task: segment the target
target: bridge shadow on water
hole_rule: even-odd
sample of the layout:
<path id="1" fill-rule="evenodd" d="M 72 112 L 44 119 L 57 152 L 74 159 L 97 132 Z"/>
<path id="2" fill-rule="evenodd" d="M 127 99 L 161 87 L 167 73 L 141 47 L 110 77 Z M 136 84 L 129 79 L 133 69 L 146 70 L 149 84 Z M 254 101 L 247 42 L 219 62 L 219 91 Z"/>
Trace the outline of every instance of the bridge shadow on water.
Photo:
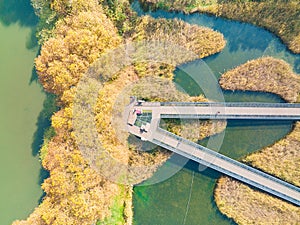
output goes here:
<path id="1" fill-rule="evenodd" d="M 135 220 L 139 222 L 138 224 L 161 224 L 217 224 L 215 220 L 219 222 L 223 225 L 237 225 L 234 221 L 221 214 L 216 205 L 213 194 L 217 179 L 222 176 L 222 174 L 212 169 L 201 166 L 197 163 L 191 160 L 190 160 L 182 167 L 182 162 L 179 158 L 177 165 L 175 161 L 171 162 L 174 163 L 182 169 L 169 178 L 166 179 L 152 185 L 139 186 L 134 188 L 134 192 Z M 159 176 L 160 172 L 155 172 L 154 177 Z M 182 223 L 183 218 L 185 218 L 187 223 Z M 149 180 L 143 184 L 149 184 Z M 149 179 L 153 181 L 153 177 Z"/>
<path id="2" fill-rule="evenodd" d="M 193 172 L 195 175 L 195 179 L 203 180 L 203 177 L 205 177 L 213 182 L 213 190 L 215 190 L 217 183 L 217 181 L 223 174 L 217 171 L 206 166 L 204 166 L 198 163 L 191 160 L 189 160 L 187 164 L 186 164 L 184 168 L 187 169 L 187 173 Z M 217 206 L 214 198 L 214 194 L 208 193 L 207 194 L 211 196 L 210 199 L 211 204 L 213 208 L 216 212 L 218 216 L 218 217 L 222 218 L 227 221 L 228 221 L 228 224 L 233 225 L 238 225 L 233 220 L 220 212 Z"/>

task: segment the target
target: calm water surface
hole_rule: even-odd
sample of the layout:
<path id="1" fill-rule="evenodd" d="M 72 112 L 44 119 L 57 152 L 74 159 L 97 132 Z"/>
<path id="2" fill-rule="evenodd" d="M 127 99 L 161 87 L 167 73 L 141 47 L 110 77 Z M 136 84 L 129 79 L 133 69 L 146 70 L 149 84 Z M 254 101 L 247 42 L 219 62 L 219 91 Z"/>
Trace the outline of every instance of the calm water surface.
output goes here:
<path id="1" fill-rule="evenodd" d="M 31 81 L 32 76 L 33 60 L 38 51 L 31 41 L 32 32 L 31 28 L 36 24 L 36 19 L 33 14 L 28 1 L 24 1 L 16 4 L 1 0 L 0 9 L 0 96 L 1 101 L 0 114 L 0 163 L 1 167 L 0 176 L 1 181 L 0 202 L 0 224 L 10 224 L 14 219 L 25 219 L 37 204 L 42 194 L 40 187 L 40 165 L 36 156 L 36 131 L 41 128 L 37 125 L 39 114 L 43 108 L 45 97 L 39 85 Z M 135 188 L 134 199 L 135 225 L 173 225 L 182 224 L 193 225 L 232 224 L 234 223 L 221 215 L 215 205 L 213 195 L 216 179 L 221 175 L 212 170 L 199 171 L 197 163 L 189 162 L 179 173 L 164 182 L 154 185 Z M 222 72 L 252 59 L 265 55 L 269 55 L 283 59 L 289 62 L 298 73 L 300 69 L 300 57 L 289 53 L 275 36 L 261 29 L 249 25 L 197 14 L 186 16 L 182 14 L 159 12 L 151 14 L 156 17 L 181 18 L 188 22 L 211 27 L 223 33 L 227 42 L 227 47 L 220 53 L 204 60 L 218 79 Z M 281 138 L 291 130 L 291 122 L 265 122 L 229 121 L 226 130 L 225 138 L 220 151 L 224 154 L 237 159 L 264 146 L 268 145 Z M 252 101 L 281 102 L 279 98 L 273 95 L 257 93 L 225 92 L 224 96 L 227 101 Z M 202 93 L 200 89 L 193 88 L 193 84 L 186 80 L 183 73 L 177 70 L 176 81 L 192 94 Z M 191 69 L 194 63 L 185 65 Z"/>
<path id="2" fill-rule="evenodd" d="M 20 219 L 26 219 L 27 217 L 37 205 L 42 195 L 42 191 L 40 187 L 40 173 L 41 167 L 38 159 L 35 155 L 33 144 L 36 138 L 35 133 L 37 129 L 37 121 L 39 114 L 43 107 L 43 103 L 45 96 L 42 92 L 41 87 L 34 82 L 31 82 L 33 65 L 33 61 L 38 51 L 31 42 L 32 28 L 36 21 L 28 2 L 12 2 L 0 0 L 0 104 L 0 176 L 1 183 L 0 192 L 0 225 L 6 225 L 11 224 L 13 220 Z"/>
<path id="3" fill-rule="evenodd" d="M 221 177 L 221 174 L 210 169 L 202 171 L 198 164 L 190 161 L 179 173 L 163 182 L 154 185 L 144 186 L 138 186 L 134 188 L 134 225 L 215 225 L 236 224 L 219 213 L 214 201 L 213 193 L 217 178 Z M 222 33 L 227 41 L 226 48 L 220 53 L 203 60 L 210 68 L 215 77 L 219 78 L 222 73 L 243 63 L 256 58 L 269 55 L 274 57 L 283 59 L 290 63 L 296 73 L 300 71 L 300 56 L 290 53 L 276 36 L 260 28 L 248 24 L 230 21 L 200 14 L 186 15 L 179 13 L 169 13 L 161 11 L 151 13 L 147 13 L 154 17 L 175 18 L 180 18 L 190 23 L 210 27 Z M 236 159 L 242 158 L 248 154 L 271 144 L 285 136 L 292 129 L 292 122 L 260 121 L 228 121 L 224 139 L 219 152 Z M 237 92 L 223 91 L 225 101 L 272 102 L 284 102 L 280 98 L 272 94 L 253 92 Z M 187 78 L 186 74 L 182 70 L 178 69 L 176 73 L 175 81 L 191 95 L 196 95 L 202 92 L 192 80 Z M 182 66 L 186 69 L 196 72 L 197 68 L 197 61 Z M 140 14 L 144 14 L 139 8 L 137 4 L 133 4 L 133 8 Z M 199 143 L 205 145 L 208 140 L 204 140 Z M 153 177 L 157 176 L 157 172 Z"/>

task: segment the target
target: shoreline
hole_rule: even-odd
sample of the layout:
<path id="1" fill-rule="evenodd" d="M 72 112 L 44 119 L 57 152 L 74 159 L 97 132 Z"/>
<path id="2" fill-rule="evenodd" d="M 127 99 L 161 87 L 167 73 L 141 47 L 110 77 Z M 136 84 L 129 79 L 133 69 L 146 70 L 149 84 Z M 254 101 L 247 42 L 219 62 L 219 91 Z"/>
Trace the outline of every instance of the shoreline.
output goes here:
<path id="1" fill-rule="evenodd" d="M 81 161 L 81 163 L 85 165 L 87 163 L 80 160 L 82 160 L 78 154 L 77 150 L 74 150 L 73 141 L 69 140 L 70 136 L 72 138 L 71 126 L 72 116 L 71 107 L 73 99 L 74 90 L 66 86 L 63 82 L 61 84 L 54 79 L 48 83 L 49 77 L 45 76 L 43 82 L 45 86 L 44 88 L 51 92 L 58 94 L 61 98 L 60 105 L 65 105 L 62 110 L 55 114 L 52 119 L 52 123 L 56 130 L 60 130 L 60 136 L 54 140 L 59 143 L 65 141 L 66 146 L 62 145 L 62 146 L 54 146 L 62 151 L 61 153 L 55 150 L 49 154 L 49 151 L 46 155 L 47 161 L 42 164 L 51 171 L 54 171 L 53 167 L 58 165 L 55 165 L 60 163 L 70 166 L 74 166 L 72 160 L 77 160 Z M 37 221 L 40 219 L 41 222 L 43 218 L 39 218 L 39 215 L 46 217 L 50 222 L 51 216 L 55 216 L 56 212 L 60 216 L 57 211 L 53 212 L 53 215 L 49 215 L 44 211 L 49 207 L 55 206 L 58 211 L 59 209 L 56 204 L 52 205 L 48 202 L 50 201 L 46 201 L 42 206 L 36 209 L 35 214 L 33 213 L 29 221 Z M 127 222 L 127 224 L 131 224 L 133 212 L 129 209 L 132 207 L 132 200 L 131 203 L 125 204 L 125 207 L 123 211 L 123 215 Z M 48 192 L 52 195 L 58 194 L 59 198 L 59 191 L 54 188 L 58 193 L 51 192 L 51 181 L 49 178 L 48 181 L 43 186 L 43 188 L 46 188 Z M 60 157 L 67 157 L 69 161 L 71 157 L 71 163 L 68 165 L 68 163 L 61 159 L 57 160 L 52 163 L 50 159 L 51 157 L 55 158 L 56 154 Z M 62 30 L 67 29 L 66 27 L 71 25 L 77 21 L 72 21 L 72 18 L 68 17 L 67 24 L 64 26 L 62 23 L 58 24 Z M 71 78 L 70 87 L 75 86 L 78 78 L 76 73 L 72 74 L 71 72 Z M 57 45 L 63 49 L 66 46 L 60 46 L 61 43 L 52 39 L 54 38 L 50 39 L 50 44 L 45 46 L 49 48 L 52 44 L 56 46 Z M 42 73 L 42 72 L 49 73 L 45 69 L 42 64 L 45 63 L 45 56 L 40 62 L 39 72 Z M 65 41 L 65 37 L 69 35 L 67 32 L 58 33 L 55 34 L 60 38 L 60 41 Z M 80 166 L 75 163 L 75 175 L 81 176 L 82 172 Z M 132 199 L 132 187 L 126 191 L 126 197 L 128 193 L 130 198 Z M 88 62 L 93 61 L 94 58 L 96 58 L 97 54 L 95 54 L 90 58 L 88 58 Z M 106 211 L 100 214 L 102 220 L 105 213 L 107 216 L 110 212 Z M 100 14 L 96 14 L 99 18 L 104 19 L 110 20 L 107 18 L 101 16 L 102 10 Z M 144 67 L 138 69 L 140 72 L 147 71 Z M 115 38 L 116 43 L 122 42 L 117 38 L 119 37 L 112 36 Z M 112 207 L 112 200 L 108 200 L 110 203 L 109 207 Z M 110 32 L 116 32 L 114 28 L 111 28 Z M 63 147 L 67 150 L 67 153 L 63 153 Z M 93 171 L 87 170 L 89 175 L 93 173 Z M 58 177 L 55 177 L 57 180 L 52 180 L 52 182 L 58 182 Z M 72 60 L 69 65 L 72 70 L 73 68 L 71 63 L 73 62 Z M 26 224 L 21 222 L 20 223 L 16 222 L 15 224 Z M 113 185 L 112 186 L 116 189 L 120 188 Z M 80 68 L 79 73 L 82 73 L 82 68 Z M 72 176 L 73 171 L 72 173 L 68 174 L 68 176 Z M 54 74 L 53 79 L 57 75 Z M 69 77 L 66 81 L 70 81 Z M 55 143 L 51 143 L 53 144 L 49 146 L 55 145 Z M 67 38 L 72 38 L 72 35 Z M 72 157 L 79 157 L 74 159 Z M 28 222 L 28 224 L 33 224 L 30 222 Z M 100 179 L 98 176 L 95 178 Z M 86 190 L 90 190 L 88 187 Z M 81 53 L 75 53 L 78 54 L 83 54 Z M 57 76 L 61 79 L 62 77 Z M 61 172 L 66 172 L 64 171 L 58 171 Z M 91 205 L 95 208 L 96 206 Z M 92 18 L 91 16 L 87 18 Z M 67 145 L 72 145 L 71 147 Z M 86 171 L 85 169 L 83 175 Z M 94 191 L 99 191 L 98 189 Z M 79 30 L 75 30 L 76 32 Z M 83 43 L 78 42 L 81 44 Z M 53 178 L 50 176 L 51 179 Z M 106 200 L 108 199 L 103 198 Z M 75 63 L 77 59 L 76 58 Z M 105 181 L 100 181 L 103 182 Z M 120 195 L 115 195 L 118 196 Z M 125 202 L 126 198 L 124 201 Z M 99 217 L 99 212 L 98 215 Z M 75 156 L 74 155 L 75 152 Z"/>
<path id="2" fill-rule="evenodd" d="M 288 29 L 290 25 L 289 23 L 277 24 L 278 19 L 276 16 L 269 21 L 263 21 L 262 17 L 262 23 L 259 19 L 252 15 L 251 10 L 255 10 L 254 11 L 259 18 L 259 9 L 262 11 L 268 11 L 271 6 L 267 2 L 263 1 L 259 3 L 254 2 L 240 3 L 234 2 L 234 1 L 221 4 L 208 0 L 206 6 L 196 0 L 194 1 L 194 5 L 187 7 L 184 2 L 180 2 L 176 0 L 168 5 L 167 0 L 163 0 L 159 3 L 155 0 L 140 0 L 139 3 L 142 9 L 149 10 L 164 10 L 170 12 L 181 12 L 187 15 L 197 13 L 203 13 L 208 15 L 230 20 L 240 22 L 248 23 L 261 28 L 267 30 L 278 37 L 287 48 L 294 54 L 300 54 L 300 30 L 291 38 L 292 34 L 286 34 L 280 29 Z M 283 7 L 287 3 L 282 1 L 283 2 L 276 3 L 278 7 L 282 7 L 281 10 L 287 15 L 293 15 L 287 11 L 293 7 L 298 9 L 300 9 L 300 4 L 295 2 L 289 3 L 291 8 Z M 294 28 L 290 28 L 292 33 Z M 240 14 L 235 11 L 241 11 Z M 244 8 L 248 9 L 243 12 Z M 298 26 L 293 23 L 296 28 Z M 278 17 L 281 16 L 279 12 Z M 274 13 L 275 10 L 271 11 Z M 289 30 L 285 32 L 290 32 Z M 292 5 L 295 3 L 295 6 Z M 297 18 L 294 19 L 297 21 Z"/>
<path id="3" fill-rule="evenodd" d="M 285 223 L 287 218 L 292 218 L 292 221 L 300 222 L 300 209 L 293 205 L 270 195 L 259 191 L 228 177 L 223 176 L 218 181 L 215 188 L 214 193 L 215 202 L 222 214 L 233 220 L 239 224 L 251 224 L 254 220 L 264 224 L 272 224 L 268 222 L 271 215 L 278 225 L 279 224 Z M 262 91 L 279 95 L 288 102 L 295 102 L 299 101 L 300 84 L 299 83 L 300 79 L 299 75 L 294 74 L 288 64 L 282 60 L 275 59 L 271 57 L 266 57 L 252 60 L 225 73 L 220 78 L 221 87 L 230 90 L 253 91 Z M 283 138 L 271 145 L 263 148 L 242 158 L 243 162 L 286 181 L 294 184 L 300 187 L 300 172 L 296 170 L 300 165 L 300 142 L 299 137 L 300 122 L 295 122 L 293 127 L 289 133 Z M 258 69 L 260 76 L 268 76 L 269 71 L 259 70 L 258 64 L 264 68 L 268 68 L 272 72 L 270 65 L 276 64 L 273 68 L 282 67 L 278 75 L 275 80 L 270 79 L 265 79 L 268 83 L 272 83 L 273 86 L 268 86 L 265 82 L 262 88 L 259 86 L 262 79 L 257 73 Z M 259 219 L 254 219 L 253 215 L 260 215 Z M 280 85 L 284 86 L 284 92 L 280 89 Z M 296 82 L 298 89 L 293 86 Z M 253 66 L 252 70 L 248 69 Z"/>
<path id="4" fill-rule="evenodd" d="M 268 57 L 262 57 L 257 59 L 251 60 L 228 71 L 221 75 L 219 79 L 219 84 L 223 90 L 252 91 L 256 91 L 269 93 L 276 94 L 284 100 L 288 102 L 293 103 L 299 102 L 300 92 L 300 76 L 293 72 L 292 68 L 288 63 L 283 60 L 266 56 Z M 265 80 L 267 82 L 261 82 Z"/>
<path id="5" fill-rule="evenodd" d="M 88 166 L 88 162 L 83 157 L 76 143 L 76 137 L 73 130 L 73 107 L 77 85 L 80 79 L 93 62 L 99 58 L 100 54 L 125 42 L 125 37 L 120 36 L 114 23 L 105 15 L 101 5 L 96 0 L 83 3 L 75 1 L 71 8 L 64 8 L 66 5 L 55 5 L 56 14 L 62 13 L 66 10 L 71 10 L 69 15 L 62 15 L 55 24 L 51 37 L 45 38 L 40 54 L 36 59 L 36 68 L 40 81 L 46 91 L 56 94 L 60 110 L 52 116 L 51 122 L 56 134 L 43 147 L 42 166 L 50 172 L 50 176 L 43 182 L 42 187 L 46 194 L 42 202 L 26 220 L 22 221 L 17 220 L 13 224 L 42 224 L 63 223 L 67 220 L 69 224 L 80 224 L 85 225 L 93 223 L 101 223 L 107 219 L 119 223 L 131 224 L 133 218 L 132 203 L 132 187 L 122 191 L 121 185 L 110 182 Z M 141 26 L 135 28 L 133 35 L 138 38 L 138 32 L 145 33 L 147 38 L 156 37 L 165 40 L 177 41 L 186 48 L 189 43 L 192 50 L 196 52 L 198 58 L 214 54 L 221 51 L 226 44 L 222 34 L 211 29 L 197 26 L 193 26 L 178 20 L 155 19 L 147 17 L 143 17 L 138 20 Z M 98 130 L 107 137 L 103 139 L 114 157 L 119 158 L 121 162 L 133 164 L 147 162 L 153 165 L 158 160 L 166 160 L 165 153 L 146 156 L 135 153 L 118 152 L 118 148 L 123 149 L 116 141 L 117 137 L 110 138 L 115 135 L 113 129 L 106 133 L 104 128 L 99 125 Z M 169 66 L 163 65 L 147 66 L 138 63 L 134 69 L 128 81 L 135 81 L 139 73 L 143 76 L 149 72 L 153 75 L 167 74 L 159 79 L 164 79 L 169 82 L 173 77 L 173 69 Z M 126 76 L 119 79 L 115 77 L 105 77 L 97 99 L 105 95 L 105 91 L 115 84 L 117 92 L 122 91 L 122 84 Z M 104 104 L 97 102 L 99 120 L 95 119 L 99 124 L 105 124 L 105 128 L 110 126 L 109 120 L 103 117 L 102 106 L 106 104 L 105 112 L 112 110 L 110 101 L 115 102 L 111 99 L 104 98 Z M 188 98 L 183 94 L 177 95 L 175 90 L 167 92 L 166 101 L 170 97 Z M 196 56 L 187 56 L 179 60 L 193 60 Z M 149 175 L 144 176 L 138 175 L 138 179 L 146 179 Z M 147 30 L 146 26 L 153 26 L 153 29 Z M 188 33 L 190 38 L 185 42 Z M 116 97 L 121 93 L 114 93 Z M 82 10 L 81 4 L 85 4 Z M 217 45 L 214 40 L 218 40 Z M 157 25 L 161 30 L 157 29 Z M 180 32 L 176 32 L 179 28 Z"/>

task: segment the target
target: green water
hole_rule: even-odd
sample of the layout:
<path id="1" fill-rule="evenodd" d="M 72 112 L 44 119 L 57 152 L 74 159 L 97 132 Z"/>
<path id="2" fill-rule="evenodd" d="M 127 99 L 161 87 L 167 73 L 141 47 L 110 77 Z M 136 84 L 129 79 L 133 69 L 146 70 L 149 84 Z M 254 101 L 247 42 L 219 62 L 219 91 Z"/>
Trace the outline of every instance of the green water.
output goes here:
<path id="1" fill-rule="evenodd" d="M 0 7 L 0 104 L 0 168 L 0 178 L 1 182 L 0 191 L 0 225 L 6 225 L 11 224 L 13 220 L 26 218 L 38 204 L 43 192 L 40 187 L 40 175 L 41 167 L 34 148 L 34 143 L 37 143 L 36 138 L 37 125 L 39 113 L 42 109 L 45 96 L 42 92 L 41 88 L 35 81 L 31 82 L 32 78 L 33 61 L 36 55 L 38 50 L 31 42 L 32 31 L 31 27 L 36 23 L 29 2 L 12 2 L 0 0 Z"/>
<path id="2" fill-rule="evenodd" d="M 36 155 L 41 135 L 41 122 L 45 123 L 45 118 L 40 113 L 43 109 L 43 104 L 45 97 L 39 85 L 32 81 L 33 60 L 37 52 L 32 41 L 32 28 L 37 24 L 28 0 L 17 2 L 5 0 L 0 0 L 0 93 L 1 99 L 0 116 L 0 162 L 1 168 L 0 177 L 1 181 L 0 198 L 0 225 L 7 225 L 16 219 L 25 219 L 38 204 L 42 193 L 40 186 L 41 167 Z M 154 185 L 135 187 L 134 192 L 134 223 L 138 225 L 155 225 L 182 224 L 191 225 L 232 224 L 234 223 L 221 215 L 215 205 L 213 195 L 216 180 L 221 174 L 209 169 L 199 171 L 197 163 L 189 162 L 179 173 L 165 181 Z M 205 60 L 217 78 L 222 72 L 246 61 L 264 55 L 270 55 L 287 60 L 294 68 L 296 72 L 300 70 L 300 62 L 299 57 L 289 53 L 276 37 L 261 29 L 251 26 L 196 14 L 188 16 L 181 14 L 158 12 L 155 16 L 174 17 L 178 17 L 197 24 L 209 26 L 223 33 L 228 42 L 226 48 L 220 53 Z M 239 122 L 229 121 L 222 146 L 220 152 L 234 158 L 239 158 L 262 147 L 270 144 L 284 136 L 291 128 L 291 122 Z M 237 93 L 224 92 L 226 101 L 258 101 L 277 102 L 282 101 L 275 96 L 257 93 Z M 190 88 L 190 93 L 197 93 L 201 90 L 194 90 L 187 84 L 180 82 L 180 72 L 176 78 L 180 85 Z"/>
<path id="3" fill-rule="evenodd" d="M 233 224 L 235 223 L 220 214 L 214 202 L 213 193 L 217 178 L 222 174 L 210 169 L 198 170 L 198 164 L 190 161 L 187 165 L 174 176 L 158 184 L 146 186 L 139 186 L 134 188 L 134 224 L 139 225 L 179 225 L 183 224 L 190 225 L 218 225 Z M 254 122 L 246 121 L 228 121 L 224 140 L 219 151 L 223 154 L 231 157 L 237 159 L 272 143 L 281 138 L 291 130 L 291 122 L 272 122 L 258 121 Z M 206 145 L 205 140 L 200 144 Z"/>
<path id="4" fill-rule="evenodd" d="M 134 187 L 134 225 L 216 225 L 235 224 L 233 221 L 220 214 L 215 204 L 213 194 L 217 179 L 222 174 L 210 169 L 205 169 L 194 162 L 189 161 L 188 164 L 172 177 L 154 185 L 138 186 Z M 268 55 L 285 60 L 291 64 L 296 72 L 300 72 L 300 56 L 290 53 L 277 37 L 263 29 L 248 24 L 236 22 L 199 14 L 185 15 L 181 13 L 169 13 L 162 11 L 146 13 L 154 17 L 175 18 L 179 18 L 191 23 L 210 27 L 224 34 L 227 44 L 224 50 L 220 53 L 203 60 L 211 70 L 211 72 L 217 79 L 224 72 L 249 60 Z M 235 159 L 239 159 L 247 155 L 273 143 L 280 139 L 290 132 L 292 125 L 291 121 L 280 122 L 272 121 L 245 121 L 228 121 L 223 142 L 220 149 L 215 149 L 223 154 Z M 237 92 L 223 91 L 225 101 L 257 102 L 283 102 L 278 96 L 272 94 L 253 92 Z M 195 61 L 182 66 L 176 71 L 175 82 L 188 93 L 192 95 L 203 93 L 203 90 L 191 79 L 186 74 L 182 69 L 193 73 L 197 73 L 197 64 L 200 62 Z M 132 7 L 141 15 L 144 14 L 135 2 Z M 161 170 L 168 166 L 168 161 L 150 180 L 156 178 Z M 200 144 L 206 145 L 207 140 L 202 140 Z M 199 77 L 202 71 L 198 69 Z M 219 135 L 215 135 L 216 141 Z"/>

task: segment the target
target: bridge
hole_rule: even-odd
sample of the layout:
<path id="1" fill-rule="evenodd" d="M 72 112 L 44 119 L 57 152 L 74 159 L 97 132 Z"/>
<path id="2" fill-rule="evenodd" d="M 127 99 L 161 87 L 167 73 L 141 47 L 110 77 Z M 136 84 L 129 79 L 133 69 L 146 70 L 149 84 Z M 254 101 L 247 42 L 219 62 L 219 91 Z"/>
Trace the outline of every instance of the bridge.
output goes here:
<path id="1" fill-rule="evenodd" d="M 148 141 L 181 155 L 236 179 L 287 201 L 300 207 L 300 188 L 286 182 L 252 167 L 239 162 L 221 154 L 171 133 L 159 127 L 160 118 L 207 119 L 250 119 L 273 120 L 300 120 L 300 104 L 278 103 L 223 103 L 201 102 L 196 103 L 172 102 L 163 103 L 157 102 L 146 102 L 133 100 L 127 109 L 127 128 L 130 133 L 141 138 L 143 140 Z"/>

